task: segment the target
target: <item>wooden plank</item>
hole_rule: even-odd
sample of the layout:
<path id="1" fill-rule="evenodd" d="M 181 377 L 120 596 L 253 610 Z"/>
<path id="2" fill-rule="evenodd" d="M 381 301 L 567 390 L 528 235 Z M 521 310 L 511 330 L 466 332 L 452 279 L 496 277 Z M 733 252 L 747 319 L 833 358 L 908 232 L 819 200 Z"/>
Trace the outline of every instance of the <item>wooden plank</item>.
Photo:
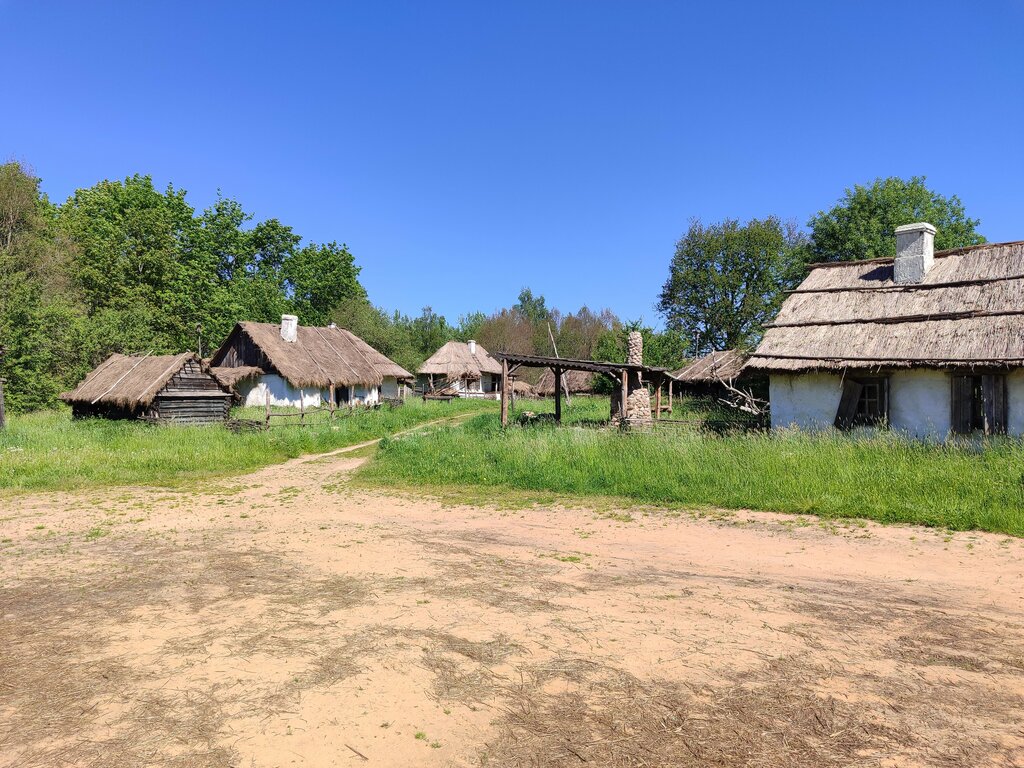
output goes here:
<path id="1" fill-rule="evenodd" d="M 660 420 L 661 416 L 662 388 L 662 382 L 658 380 L 655 398 L 655 418 Z"/>
<path id="2" fill-rule="evenodd" d="M 957 434 L 969 434 L 971 430 L 971 424 L 972 378 L 968 376 L 953 375 L 951 379 L 951 430 Z"/>
<path id="3" fill-rule="evenodd" d="M 620 423 L 624 426 L 627 422 L 628 382 L 629 371 L 624 368 L 621 372 L 620 407 Z"/>
<path id="4" fill-rule="evenodd" d="M 863 387 L 861 383 L 848 377 L 843 383 L 843 388 L 840 403 L 835 417 L 834 426 L 840 429 L 849 429 L 853 424 L 857 406 Z"/>
<path id="5" fill-rule="evenodd" d="M 3 386 L 6 381 L 0 377 L 0 430 L 5 429 L 6 427 L 6 421 L 4 401 L 4 393 Z"/>
<path id="6" fill-rule="evenodd" d="M 502 379 L 503 383 L 501 395 L 501 400 L 500 419 L 502 427 L 506 427 L 508 423 L 508 416 L 509 402 L 508 387 L 503 384 L 508 381 L 508 364 L 507 360 L 502 360 Z"/>
<path id="7" fill-rule="evenodd" d="M 556 424 L 561 424 L 562 396 L 562 369 L 559 367 L 554 367 L 554 374 L 555 406 L 555 418 Z"/>

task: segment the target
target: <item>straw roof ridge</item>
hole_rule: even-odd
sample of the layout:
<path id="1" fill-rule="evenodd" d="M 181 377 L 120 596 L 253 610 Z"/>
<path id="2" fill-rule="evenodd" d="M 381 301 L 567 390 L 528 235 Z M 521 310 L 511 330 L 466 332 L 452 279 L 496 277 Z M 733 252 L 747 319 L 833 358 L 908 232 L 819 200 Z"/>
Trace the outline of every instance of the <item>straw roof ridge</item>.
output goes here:
<path id="1" fill-rule="evenodd" d="M 332 385 L 351 386 L 356 385 L 379 386 L 386 375 L 401 378 L 412 378 L 409 373 L 348 330 L 336 327 L 297 326 L 295 342 L 287 342 L 281 336 L 279 324 L 245 321 L 238 323 L 226 343 L 213 357 L 214 362 L 219 362 L 222 351 L 229 347 L 236 333 L 243 333 L 260 350 L 268 363 L 293 386 L 325 388 Z"/>
<path id="2" fill-rule="evenodd" d="M 443 375 L 450 379 L 468 378 L 477 379 L 484 373 L 501 374 L 502 370 L 501 363 L 494 358 L 477 342 L 475 354 L 470 352 L 468 342 L 449 341 L 440 348 L 418 368 L 418 373 L 429 375 Z"/>
<path id="3" fill-rule="evenodd" d="M 236 367 L 220 366 L 215 367 L 211 367 L 210 371 L 220 384 L 227 387 L 233 387 L 240 382 L 262 376 L 265 372 L 263 368 L 256 366 L 240 366 Z"/>
<path id="4" fill-rule="evenodd" d="M 746 355 L 738 350 L 725 350 L 712 352 L 696 359 L 682 368 L 672 373 L 673 377 L 681 382 L 694 384 L 713 383 L 730 381 L 738 377 L 747 359 Z"/>
<path id="5" fill-rule="evenodd" d="M 146 407 L 152 403 L 158 394 L 189 360 L 199 362 L 205 372 L 209 367 L 195 353 L 187 352 L 176 355 L 138 355 L 132 356 L 115 353 L 89 373 L 75 389 L 60 396 L 66 403 L 89 404 L 98 403 L 124 408 Z"/>
<path id="6" fill-rule="evenodd" d="M 1008 243 L 988 244 L 946 252 L 933 265 L 920 284 L 896 284 L 893 280 L 893 260 L 849 263 L 812 269 L 801 285 L 786 298 L 774 322 L 768 324 L 762 341 L 747 363 L 748 368 L 783 371 L 883 367 L 1008 366 L 1024 362 L 1024 241 Z"/>

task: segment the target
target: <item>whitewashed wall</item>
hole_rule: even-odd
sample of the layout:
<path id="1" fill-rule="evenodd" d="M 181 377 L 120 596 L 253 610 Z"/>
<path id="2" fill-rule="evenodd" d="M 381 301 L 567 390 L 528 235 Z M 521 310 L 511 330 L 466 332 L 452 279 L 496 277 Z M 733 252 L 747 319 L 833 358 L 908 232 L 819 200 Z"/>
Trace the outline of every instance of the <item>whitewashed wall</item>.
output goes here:
<path id="1" fill-rule="evenodd" d="M 889 419 L 891 428 L 916 438 L 928 438 L 945 439 L 951 431 L 951 381 L 949 373 L 935 370 L 915 369 L 893 372 L 889 377 Z"/>
<path id="2" fill-rule="evenodd" d="M 818 430 L 833 427 L 842 392 L 841 378 L 837 375 L 817 373 L 794 375 L 771 375 L 769 380 L 771 421 L 773 429 L 793 427 L 809 430 Z"/>
<path id="3" fill-rule="evenodd" d="M 889 419 L 891 429 L 921 439 L 945 439 L 951 432 L 951 381 L 949 372 L 923 369 L 895 371 L 889 375 Z M 811 430 L 823 429 L 833 425 L 841 396 L 842 378 L 838 375 L 816 373 L 799 375 L 771 375 L 770 381 L 771 420 L 773 428 L 796 427 Z M 1007 375 L 1007 433 L 1012 436 L 1024 436 L 1024 370 L 1016 370 Z"/>
<path id="4" fill-rule="evenodd" d="M 1007 376 L 1007 395 L 1008 399 L 1007 410 L 1007 420 L 1008 434 L 1016 436 L 1024 436 L 1024 370 L 1015 370 Z"/>
<path id="5" fill-rule="evenodd" d="M 259 379 L 241 382 L 236 386 L 245 406 L 265 406 L 267 401 L 267 393 L 270 392 L 270 405 L 280 407 L 301 407 L 314 408 L 329 403 L 330 389 L 305 388 L 301 390 L 294 387 L 287 381 L 277 374 L 264 374 Z M 358 385 L 351 388 L 353 404 L 372 405 L 380 401 L 380 388 L 376 386 L 367 387 Z M 390 379 L 397 392 L 397 379 Z M 386 386 L 389 379 L 385 379 Z"/>

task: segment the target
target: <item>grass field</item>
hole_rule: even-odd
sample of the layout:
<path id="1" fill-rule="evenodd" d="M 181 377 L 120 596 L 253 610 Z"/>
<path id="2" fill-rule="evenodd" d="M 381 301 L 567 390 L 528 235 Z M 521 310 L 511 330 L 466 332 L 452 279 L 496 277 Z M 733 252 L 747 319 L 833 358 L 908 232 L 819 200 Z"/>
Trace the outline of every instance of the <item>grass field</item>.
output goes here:
<path id="1" fill-rule="evenodd" d="M 305 454 L 321 452 L 385 436 L 446 416 L 497 409 L 494 401 L 456 400 L 448 403 L 411 400 L 399 408 L 370 411 L 343 412 L 331 423 L 318 414 L 307 427 L 287 426 L 264 431 L 236 434 L 218 425 L 192 427 L 154 426 L 142 423 L 95 419 L 72 421 L 69 411 L 42 412 L 10 418 L 8 428 L 0 433 L 0 490 L 63 490 L 93 486 L 132 485 L 172 485 L 256 468 Z"/>
<path id="2" fill-rule="evenodd" d="M 478 416 L 459 426 L 383 442 L 375 460 L 361 470 L 361 478 L 372 483 L 461 487 L 498 487 L 569 494 L 615 496 L 642 502 L 815 514 L 830 517 L 849 517 L 1024 535 L 1024 442 L 1005 439 L 984 443 L 933 445 L 913 442 L 888 433 L 865 435 L 743 433 L 721 436 L 695 430 L 662 428 L 656 432 L 630 434 L 571 426 L 607 416 L 606 400 L 577 398 L 566 412 L 562 430 L 544 422 L 502 431 L 493 415 Z M 543 402 L 523 406 L 537 411 L 549 407 Z"/>

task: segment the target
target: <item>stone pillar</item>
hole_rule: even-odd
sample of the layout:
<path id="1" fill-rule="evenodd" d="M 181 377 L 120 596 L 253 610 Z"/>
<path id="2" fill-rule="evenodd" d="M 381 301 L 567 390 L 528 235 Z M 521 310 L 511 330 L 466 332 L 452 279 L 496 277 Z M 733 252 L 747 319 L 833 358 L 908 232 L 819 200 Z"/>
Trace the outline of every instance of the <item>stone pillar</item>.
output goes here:
<path id="1" fill-rule="evenodd" d="M 624 369 L 626 398 L 625 414 L 620 413 L 621 392 L 617 392 L 612 396 L 611 413 L 611 424 L 621 426 L 640 426 L 652 424 L 650 392 L 641 381 L 639 372 L 629 372 Z M 627 364 L 632 365 L 643 365 L 643 344 L 642 335 L 636 331 L 629 333 L 627 341 Z"/>

